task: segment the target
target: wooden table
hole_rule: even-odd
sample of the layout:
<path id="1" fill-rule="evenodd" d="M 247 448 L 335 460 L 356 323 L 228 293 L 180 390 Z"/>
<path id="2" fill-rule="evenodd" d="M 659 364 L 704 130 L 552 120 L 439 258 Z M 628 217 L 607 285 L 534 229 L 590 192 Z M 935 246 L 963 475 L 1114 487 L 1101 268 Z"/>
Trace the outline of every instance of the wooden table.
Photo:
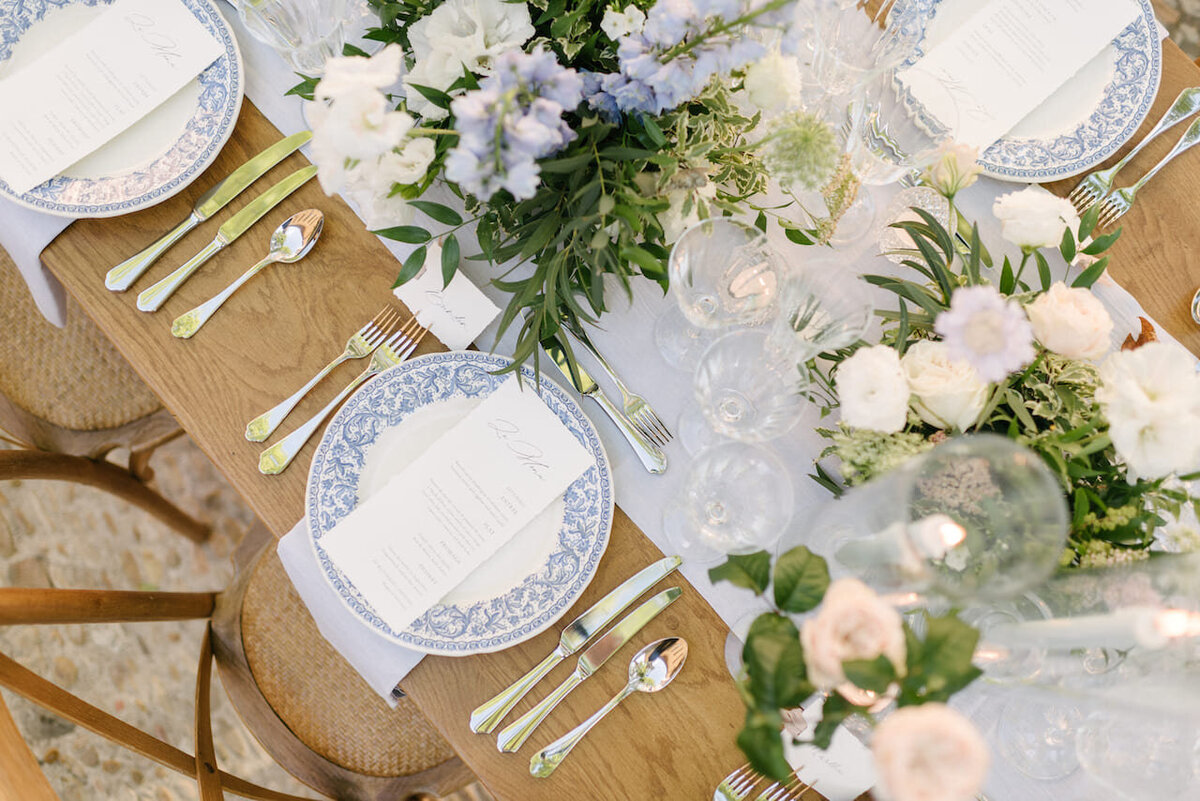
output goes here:
<path id="1" fill-rule="evenodd" d="M 247 102 L 232 139 L 206 174 L 180 195 L 151 209 L 116 219 L 76 222 L 43 253 L 43 261 L 130 362 L 199 445 L 278 537 L 300 519 L 313 440 L 286 474 L 268 479 L 257 472 L 258 446 L 242 439 L 243 424 L 314 374 L 354 330 L 373 315 L 387 299 L 399 264 L 340 199 L 325 197 L 313 181 L 191 279 L 156 315 L 142 314 L 134 308 L 134 292 L 115 296 L 102 286 L 105 271 L 184 218 L 196 197 L 237 165 L 279 137 L 277 131 Z M 469 711 L 550 652 L 558 636 L 553 630 L 502 653 L 458 659 L 428 657 L 403 682 L 404 688 L 497 798 L 524 801 L 575 799 L 708 799 L 720 777 L 743 761 L 733 742 L 744 711 L 722 661 L 727 628 L 694 588 L 675 576 L 685 591 L 682 599 L 649 626 L 623 654 L 574 693 L 518 755 L 499 755 L 492 738 L 472 734 L 466 727 Z M 1195 187 L 1200 187 L 1200 159 L 1185 156 L 1151 184 L 1125 219 L 1126 233 L 1113 249 L 1113 273 L 1167 329 L 1195 352 L 1200 352 L 1200 332 L 1191 320 L 1187 304 L 1200 280 L 1200 264 L 1187 256 L 1200 250 L 1200 228 L 1192 211 Z M 527 771 L 528 756 L 596 708 L 625 682 L 624 658 L 642 644 L 669 633 L 681 635 L 691 644 L 688 665 L 666 697 L 630 699 L 548 780 L 532 780 Z M 290 212 L 310 206 L 322 209 L 328 218 L 323 239 L 310 257 L 296 266 L 276 266 L 255 280 L 258 286 L 234 296 L 192 341 L 171 338 L 169 321 L 221 289 L 264 251 L 269 232 Z M 565 619 L 569 619 L 636 570 L 662 554 L 618 509 L 608 551 L 589 590 Z M 1138 136 L 1143 135 L 1185 85 L 1200 85 L 1200 72 L 1173 43 L 1165 42 L 1165 74 L 1156 104 Z M 210 224 L 189 235 L 135 289 L 140 290 L 208 242 L 216 228 Z M 322 406 L 335 382 L 349 379 L 360 365 L 343 365 L 327 385 L 300 404 L 282 434 Z M 1167 136 L 1140 156 L 1129 174 L 1148 168 L 1175 140 Z M 275 168 L 262 187 L 305 163 L 298 153 Z M 256 187 L 221 213 L 222 221 L 262 190 Z M 542 686 L 550 687 L 570 671 L 570 663 L 560 666 Z M 1071 190 L 1073 180 L 1050 187 L 1061 194 Z M 528 697 L 515 711 L 521 713 L 537 700 Z M 427 339 L 420 352 L 442 349 Z"/>

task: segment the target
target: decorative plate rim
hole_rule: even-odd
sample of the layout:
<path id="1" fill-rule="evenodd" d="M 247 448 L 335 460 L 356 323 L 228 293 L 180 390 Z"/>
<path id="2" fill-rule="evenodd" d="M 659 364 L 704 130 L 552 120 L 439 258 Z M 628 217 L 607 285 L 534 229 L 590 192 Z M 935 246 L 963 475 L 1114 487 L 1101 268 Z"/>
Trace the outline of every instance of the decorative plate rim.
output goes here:
<path id="1" fill-rule="evenodd" d="M 55 216 L 78 218 L 104 218 L 129 213 L 161 203 L 184 190 L 212 164 L 232 134 L 239 116 L 244 97 L 244 62 L 235 36 L 213 0 L 179 0 L 213 33 L 221 40 L 226 52 L 216 60 L 228 60 L 229 81 L 224 84 L 232 101 L 223 108 L 217 132 L 199 157 L 190 163 L 184 171 L 132 198 L 102 203 L 58 203 L 33 194 L 39 187 L 22 194 L 15 193 L 4 181 L 0 179 L 0 196 L 20 206 Z M 193 115 L 188 127 L 164 156 L 189 134 L 192 121 L 197 118 Z M 64 186 L 77 182 L 96 179 L 71 179 Z M 85 0 L 74 0 L 63 5 L 72 5 Z M 113 0 L 98 0 L 107 6 Z"/>
<path id="2" fill-rule="evenodd" d="M 560 407 L 555 413 L 568 415 L 580 429 L 573 433 L 583 438 L 597 461 L 572 487 L 584 482 L 597 488 L 595 539 L 586 554 L 586 562 L 571 582 L 570 588 L 538 615 L 530 618 L 514 632 L 477 638 L 468 642 L 440 642 L 412 635 L 410 630 L 394 632 L 368 608 L 358 610 L 341 586 L 337 571 L 319 545 L 317 496 L 318 472 L 327 468 L 325 461 L 336 432 L 343 430 L 348 419 L 361 412 L 360 407 L 370 394 L 381 391 L 390 376 L 402 375 L 442 361 L 448 366 L 475 365 L 490 372 L 513 363 L 510 358 L 474 351 L 451 351 L 415 357 L 382 373 L 349 398 L 330 421 L 313 456 L 307 480 L 304 519 L 308 527 L 308 540 L 324 577 L 344 607 L 370 630 L 388 641 L 406 648 L 435 655 L 460 656 L 504 650 L 541 633 L 558 621 L 592 582 L 610 540 L 615 506 L 612 469 L 597 430 L 578 403 L 555 382 L 543 378 L 542 386 Z M 530 367 L 521 367 L 524 379 L 535 382 L 536 376 Z M 592 469 L 597 470 L 595 481 L 588 480 Z M 508 594 L 521 590 L 518 584 Z"/>

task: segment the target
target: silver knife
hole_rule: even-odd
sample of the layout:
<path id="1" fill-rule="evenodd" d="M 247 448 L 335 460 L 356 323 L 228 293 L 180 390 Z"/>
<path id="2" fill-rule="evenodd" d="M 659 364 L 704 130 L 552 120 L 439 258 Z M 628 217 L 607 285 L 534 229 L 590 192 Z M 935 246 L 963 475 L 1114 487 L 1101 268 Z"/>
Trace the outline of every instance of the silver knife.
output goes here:
<path id="1" fill-rule="evenodd" d="M 671 555 L 643 569 L 610 592 L 562 630 L 558 647 L 526 674 L 494 697 L 472 711 L 469 728 L 475 733 L 490 733 L 519 701 L 552 669 L 564 659 L 578 651 L 644 592 L 679 567 L 682 558 Z"/>
<path id="2" fill-rule="evenodd" d="M 582 366 L 577 364 L 578 383 L 573 376 L 570 365 L 563 349 L 556 343 L 543 341 L 543 347 L 564 376 L 571 382 L 582 395 L 592 398 L 617 426 L 621 433 L 626 438 L 647 471 L 653 474 L 660 474 L 666 470 L 667 464 L 665 454 L 637 430 L 626 416 L 607 397 L 592 377 Z"/>
<path id="3" fill-rule="evenodd" d="M 137 309 L 149 312 L 156 311 L 171 295 L 181 285 L 210 258 L 241 235 L 263 216 L 293 192 L 317 174 L 317 167 L 311 165 L 295 172 L 280 181 L 233 216 L 220 227 L 214 240 L 175 271 L 138 295 Z"/>
<path id="4" fill-rule="evenodd" d="M 497 745 L 501 752 L 512 752 L 518 750 L 538 726 L 571 691 L 600 667 L 651 620 L 680 596 L 681 588 L 672 587 L 656 595 L 637 608 L 581 655 L 575 671 L 541 702 L 499 733 Z"/>
<path id="5" fill-rule="evenodd" d="M 247 161 L 202 195 L 196 203 L 189 217 L 165 235 L 142 251 L 113 268 L 106 275 L 105 284 L 108 289 L 115 291 L 125 291 L 169 248 L 199 224 L 209 218 L 283 159 L 308 142 L 312 136 L 312 131 L 302 131 L 279 141 Z"/>

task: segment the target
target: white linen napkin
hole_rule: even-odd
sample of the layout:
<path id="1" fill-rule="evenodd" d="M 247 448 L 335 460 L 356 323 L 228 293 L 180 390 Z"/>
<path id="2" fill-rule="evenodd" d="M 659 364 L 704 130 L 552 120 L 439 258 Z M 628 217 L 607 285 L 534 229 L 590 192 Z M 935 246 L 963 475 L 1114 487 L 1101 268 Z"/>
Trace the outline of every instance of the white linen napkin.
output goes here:
<path id="1" fill-rule="evenodd" d="M 9 254 L 27 285 L 38 309 L 49 322 L 60 328 L 66 325 L 65 292 L 60 282 L 49 273 L 41 263 L 40 254 L 75 218 L 55 216 L 26 208 L 6 199 L 0 199 L 0 246 Z"/>
<path id="2" fill-rule="evenodd" d="M 297 592 L 313 617 L 321 633 L 379 695 L 393 707 L 397 702 L 392 690 L 426 655 L 397 645 L 362 623 L 344 604 L 324 575 L 315 557 L 306 521 L 302 519 L 280 541 L 277 547 L 279 557 Z"/>

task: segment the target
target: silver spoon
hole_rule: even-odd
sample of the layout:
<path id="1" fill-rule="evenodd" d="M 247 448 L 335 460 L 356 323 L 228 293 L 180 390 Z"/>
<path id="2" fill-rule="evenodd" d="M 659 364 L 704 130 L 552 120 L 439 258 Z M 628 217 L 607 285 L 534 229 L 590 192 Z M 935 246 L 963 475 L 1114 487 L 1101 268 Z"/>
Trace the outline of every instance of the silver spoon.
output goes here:
<path id="1" fill-rule="evenodd" d="M 530 764 L 530 773 L 535 777 L 544 778 L 550 775 L 588 731 L 633 692 L 653 693 L 663 689 L 678 675 L 686 659 L 688 649 L 686 641 L 679 638 L 671 637 L 651 643 L 638 652 L 631 661 L 629 668 L 629 682 L 622 690 L 600 709 L 577 727 L 532 757 Z"/>
<path id="2" fill-rule="evenodd" d="M 315 244 L 323 229 L 323 213 L 315 209 L 306 209 L 291 216 L 280 225 L 272 235 L 268 255 L 248 270 L 217 295 L 208 301 L 176 318 L 172 324 L 171 333 L 179 338 L 190 338 L 234 292 L 252 277 L 268 265 L 276 263 L 293 263 L 305 257 Z"/>
<path id="3" fill-rule="evenodd" d="M 1200 289 L 1198 289 L 1194 295 L 1191 302 L 1191 315 L 1194 321 L 1198 324 L 1200 324 Z"/>

